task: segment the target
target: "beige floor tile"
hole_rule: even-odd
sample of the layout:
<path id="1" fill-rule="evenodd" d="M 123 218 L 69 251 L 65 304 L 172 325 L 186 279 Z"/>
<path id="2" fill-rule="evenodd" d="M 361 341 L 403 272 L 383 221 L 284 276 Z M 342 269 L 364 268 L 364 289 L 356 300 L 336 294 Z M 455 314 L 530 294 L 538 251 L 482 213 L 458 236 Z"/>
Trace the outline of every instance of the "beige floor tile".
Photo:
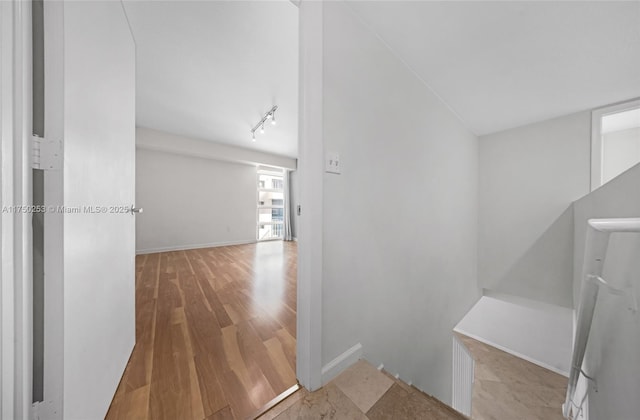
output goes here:
<path id="1" fill-rule="evenodd" d="M 474 357 L 475 363 L 475 379 L 472 406 L 472 419 L 484 420 L 520 419 L 525 420 L 562 420 L 561 406 L 564 401 L 567 383 L 567 378 L 517 357 L 468 337 L 458 335 Z"/>
<path id="2" fill-rule="evenodd" d="M 332 381 L 346 396 L 350 398 L 361 411 L 365 414 L 387 391 L 392 386 L 393 381 L 366 361 L 361 360 L 342 373 Z"/>
<path id="3" fill-rule="evenodd" d="M 390 389 L 381 397 L 367 413 L 367 417 L 371 420 L 390 420 L 401 419 L 406 420 L 417 419 L 444 420 L 465 420 L 464 416 L 456 412 L 442 403 L 421 393 L 420 391 L 409 392 L 398 384 L 394 383 Z"/>
<path id="4" fill-rule="evenodd" d="M 341 420 L 345 419 L 354 420 L 367 420 L 367 418 L 353 402 L 337 388 L 338 387 L 331 383 L 321 389 L 312 393 L 308 393 L 276 417 L 275 420 L 315 420 L 319 419 L 328 420 Z"/>

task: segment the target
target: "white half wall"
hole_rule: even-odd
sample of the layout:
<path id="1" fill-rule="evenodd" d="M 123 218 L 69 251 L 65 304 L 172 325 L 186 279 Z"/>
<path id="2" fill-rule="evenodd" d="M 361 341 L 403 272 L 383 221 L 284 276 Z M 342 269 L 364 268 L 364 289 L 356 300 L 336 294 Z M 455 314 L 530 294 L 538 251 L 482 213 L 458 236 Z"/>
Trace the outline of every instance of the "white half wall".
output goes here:
<path id="1" fill-rule="evenodd" d="M 500 349 L 560 374 L 568 376 L 570 369 L 573 327 L 573 310 L 564 307 L 537 302 L 520 298 L 491 296 L 483 296 L 453 330 Z"/>
<path id="2" fill-rule="evenodd" d="M 451 403 L 452 376 L 451 330 L 481 295 L 476 284 L 477 250 L 477 182 L 478 160 L 477 139 L 437 96 L 365 26 L 355 17 L 344 2 L 324 2 L 323 116 L 324 153 L 337 152 L 342 160 L 342 174 L 324 174 L 323 204 L 322 357 L 325 368 L 340 355 L 358 343 L 362 344 L 364 358 L 376 366 L 383 363 L 386 369 L 444 402 Z"/>
<path id="3" fill-rule="evenodd" d="M 137 148 L 136 153 L 136 206 L 145 209 L 136 219 L 136 253 L 145 253 L 256 242 L 256 211 L 257 195 L 256 166 L 187 156 Z"/>
<path id="4" fill-rule="evenodd" d="M 591 112 L 586 111 L 566 116 L 480 137 L 479 216 L 479 283 L 483 288 L 501 293 L 514 295 L 571 308 L 573 303 L 571 290 L 573 243 L 573 215 L 570 207 L 572 202 L 589 192 L 590 182 Z"/>
<path id="5" fill-rule="evenodd" d="M 599 392 L 594 392 L 591 386 L 589 394 L 589 416 L 593 419 L 628 419 L 637 418 L 640 411 L 640 345 L 640 314 L 629 311 L 627 299 L 600 290 L 598 297 L 583 367 L 588 375 L 596 378 Z M 640 217 L 640 163 L 575 203 L 575 224 L 574 295 L 577 303 L 579 298 L 584 257 L 587 220 L 593 218 Z M 632 286 L 636 301 L 640 302 L 640 234 L 618 233 L 611 235 L 602 277 L 615 287 Z"/>

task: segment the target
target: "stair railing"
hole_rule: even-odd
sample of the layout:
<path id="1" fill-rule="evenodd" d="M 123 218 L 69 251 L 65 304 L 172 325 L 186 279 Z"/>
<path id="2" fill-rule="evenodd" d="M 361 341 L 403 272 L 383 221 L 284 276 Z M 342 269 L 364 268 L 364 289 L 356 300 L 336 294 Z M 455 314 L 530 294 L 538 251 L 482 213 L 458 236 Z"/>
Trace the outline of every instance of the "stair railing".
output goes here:
<path id="1" fill-rule="evenodd" d="M 572 407 L 577 408 L 574 419 L 582 408 L 582 402 L 579 406 L 573 402 L 578 381 L 581 374 L 591 381 L 582 369 L 586 348 L 590 332 L 599 291 L 601 287 L 615 294 L 628 294 L 624 291 L 611 287 L 602 277 L 602 273 L 611 233 L 628 232 L 640 233 L 640 218 L 618 218 L 616 219 L 592 219 L 588 221 L 585 245 L 585 256 L 582 277 L 583 282 L 578 309 L 576 327 L 570 373 L 565 402 L 563 406 L 563 416 L 569 419 Z M 637 311 L 637 304 L 634 300 L 632 304 Z M 636 299 L 632 293 L 629 298 Z"/>
<path id="2" fill-rule="evenodd" d="M 471 354 L 463 342 L 454 334 L 453 337 L 453 370 L 452 393 L 452 407 L 467 417 L 471 417 L 472 407 L 475 362 Z"/>

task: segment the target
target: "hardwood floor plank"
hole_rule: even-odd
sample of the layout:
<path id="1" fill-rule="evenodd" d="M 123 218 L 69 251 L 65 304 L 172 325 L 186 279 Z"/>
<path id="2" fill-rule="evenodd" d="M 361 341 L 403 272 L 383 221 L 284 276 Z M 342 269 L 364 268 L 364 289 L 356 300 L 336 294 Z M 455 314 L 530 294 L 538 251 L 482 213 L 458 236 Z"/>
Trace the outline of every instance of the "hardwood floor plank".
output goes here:
<path id="1" fill-rule="evenodd" d="M 296 243 L 269 242 L 245 245 L 161 253 L 137 256 L 135 268 L 136 312 L 136 344 L 106 419 L 244 419 L 271 400 L 279 393 L 295 384 L 295 351 Z"/>
<path id="2" fill-rule="evenodd" d="M 277 372 L 281 379 L 283 384 L 289 384 L 296 381 L 295 371 L 285 353 L 281 341 L 276 337 L 274 337 L 264 342 L 266 348 L 269 355 L 270 360 L 272 360 Z M 275 391 L 279 393 L 283 391 Z"/>
<path id="3" fill-rule="evenodd" d="M 221 328 L 223 328 L 233 324 L 232 321 L 211 285 L 209 281 L 205 278 L 201 277 L 196 277 L 199 283 L 202 291 L 205 297 L 209 303 L 212 310 L 215 314 Z"/>
<path id="4" fill-rule="evenodd" d="M 296 368 L 296 342 L 295 338 L 288 333 L 286 329 L 282 329 L 278 331 L 277 330 L 276 335 L 279 340 L 280 341 L 287 360 L 294 372 Z"/>
<path id="5" fill-rule="evenodd" d="M 216 367 L 215 355 L 211 354 L 203 354 L 194 356 L 194 362 L 199 385 L 204 414 L 205 418 L 219 411 L 228 405 L 228 401 L 222 387 L 220 378 L 224 378 L 223 374 L 224 370 Z"/>
<path id="6" fill-rule="evenodd" d="M 245 323 L 238 326 L 238 338 L 240 350 L 243 358 L 249 370 L 254 376 L 253 382 L 258 382 L 263 376 L 268 382 L 269 386 L 273 391 L 273 395 L 268 401 L 262 401 L 261 406 L 276 396 L 290 387 L 292 383 L 287 383 L 283 381 L 276 368 L 273 361 L 270 359 L 268 351 L 257 332 L 250 323 Z"/>

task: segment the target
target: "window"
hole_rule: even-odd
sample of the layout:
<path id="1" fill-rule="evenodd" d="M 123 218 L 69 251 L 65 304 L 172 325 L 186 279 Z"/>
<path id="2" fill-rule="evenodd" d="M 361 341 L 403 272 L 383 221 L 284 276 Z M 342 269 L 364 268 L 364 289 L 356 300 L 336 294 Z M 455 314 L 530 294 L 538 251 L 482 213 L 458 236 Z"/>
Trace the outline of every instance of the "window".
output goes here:
<path id="1" fill-rule="evenodd" d="M 592 111 L 592 160 L 591 187 L 592 191 L 640 162 L 640 99 L 607 107 Z"/>
<path id="2" fill-rule="evenodd" d="M 282 239 L 284 235 L 284 192 L 283 171 L 271 168 L 264 169 L 259 168 L 257 174 L 257 239 L 260 240 Z"/>

